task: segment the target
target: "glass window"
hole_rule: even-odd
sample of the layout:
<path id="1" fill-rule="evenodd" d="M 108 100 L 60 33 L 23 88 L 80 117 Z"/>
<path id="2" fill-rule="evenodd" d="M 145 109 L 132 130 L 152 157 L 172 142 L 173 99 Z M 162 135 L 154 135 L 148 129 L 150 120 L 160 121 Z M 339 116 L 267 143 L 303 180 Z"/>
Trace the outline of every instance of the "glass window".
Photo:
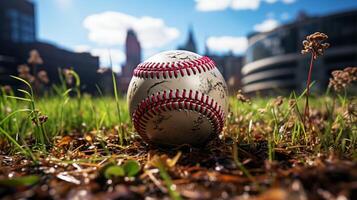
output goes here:
<path id="1" fill-rule="evenodd" d="M 21 14 L 21 29 L 22 39 L 21 37 L 22 42 L 32 42 L 34 39 L 34 33 L 33 18 L 30 16 L 23 14 Z"/>
<path id="2" fill-rule="evenodd" d="M 341 46 L 348 45 L 357 44 L 357 16 L 343 16 L 335 18 L 328 19 L 323 21 L 323 30 L 329 37 L 328 42 L 332 44 L 334 46 Z"/>
<path id="3" fill-rule="evenodd" d="M 296 46 L 297 37 L 296 28 L 286 28 L 288 29 L 284 29 L 276 31 L 270 34 L 264 38 L 258 41 L 248 48 L 247 53 L 247 61 L 248 63 L 257 60 L 269 57 L 285 54 L 295 52 L 297 51 L 297 44 Z"/>
<path id="4" fill-rule="evenodd" d="M 18 11 L 14 9 L 9 9 L 7 12 L 7 16 L 9 20 L 10 28 L 10 37 L 13 42 L 33 42 L 35 39 L 34 21 L 33 16 L 28 15 L 21 13 Z"/>
<path id="5" fill-rule="evenodd" d="M 10 30 L 10 37 L 13 42 L 18 42 L 20 40 L 19 23 L 19 15 L 18 11 L 13 9 L 9 9 L 7 12 L 7 17 L 9 18 Z"/>

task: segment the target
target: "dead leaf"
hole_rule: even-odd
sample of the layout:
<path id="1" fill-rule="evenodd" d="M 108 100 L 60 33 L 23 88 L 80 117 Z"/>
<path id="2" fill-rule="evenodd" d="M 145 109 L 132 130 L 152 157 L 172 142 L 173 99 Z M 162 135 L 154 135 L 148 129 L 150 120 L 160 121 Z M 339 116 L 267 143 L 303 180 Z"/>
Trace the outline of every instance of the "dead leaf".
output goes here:
<path id="1" fill-rule="evenodd" d="M 58 147 L 68 146 L 73 139 L 72 137 L 68 136 L 64 136 L 64 137 L 60 139 L 58 143 L 55 145 Z"/>

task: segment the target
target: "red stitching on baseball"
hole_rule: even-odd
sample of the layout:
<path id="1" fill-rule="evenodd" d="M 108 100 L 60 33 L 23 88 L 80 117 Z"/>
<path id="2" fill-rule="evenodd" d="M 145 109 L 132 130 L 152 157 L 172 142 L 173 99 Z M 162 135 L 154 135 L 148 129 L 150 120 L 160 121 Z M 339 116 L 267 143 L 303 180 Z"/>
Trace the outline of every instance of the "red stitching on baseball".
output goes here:
<path id="1" fill-rule="evenodd" d="M 141 101 L 137 108 L 133 113 L 133 123 L 135 128 L 144 140 L 150 141 L 148 137 L 145 132 L 146 124 L 150 118 L 162 112 L 169 110 L 178 110 L 185 109 L 195 111 L 200 113 L 204 115 L 208 118 L 212 125 L 214 130 L 213 133 L 220 133 L 224 125 L 224 117 L 225 115 L 223 110 L 214 99 L 206 95 L 195 90 L 194 98 L 192 94 L 194 91 L 190 90 L 189 91 L 176 89 L 178 90 L 171 90 L 168 92 L 164 91 L 163 93 L 158 92 L 158 93 L 152 95 Z M 209 136 L 213 138 L 213 135 Z"/>
<path id="2" fill-rule="evenodd" d="M 194 74 L 208 71 L 215 68 L 215 64 L 213 60 L 205 56 L 202 57 L 195 60 L 188 61 L 166 62 L 164 63 L 146 62 L 139 64 L 134 71 L 134 76 L 144 78 L 158 78 L 163 77 L 164 79 L 173 77 L 177 78 L 179 74 L 183 77 L 184 76 L 189 76 L 193 73 Z"/>

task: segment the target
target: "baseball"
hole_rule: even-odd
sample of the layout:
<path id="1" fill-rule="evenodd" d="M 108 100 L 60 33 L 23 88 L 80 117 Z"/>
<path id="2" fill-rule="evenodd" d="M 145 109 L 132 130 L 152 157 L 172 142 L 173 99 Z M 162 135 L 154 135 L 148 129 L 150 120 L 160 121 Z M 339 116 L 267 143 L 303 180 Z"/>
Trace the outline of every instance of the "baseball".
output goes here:
<path id="1" fill-rule="evenodd" d="M 227 113 L 228 107 L 227 87 L 223 77 L 210 58 L 187 51 L 177 50 L 162 52 L 151 57 L 137 66 L 128 88 L 127 99 L 131 118 L 134 126 L 137 131 L 146 142 L 162 145 L 179 145 L 183 144 L 198 145 L 203 145 L 216 136 L 222 131 Z"/>

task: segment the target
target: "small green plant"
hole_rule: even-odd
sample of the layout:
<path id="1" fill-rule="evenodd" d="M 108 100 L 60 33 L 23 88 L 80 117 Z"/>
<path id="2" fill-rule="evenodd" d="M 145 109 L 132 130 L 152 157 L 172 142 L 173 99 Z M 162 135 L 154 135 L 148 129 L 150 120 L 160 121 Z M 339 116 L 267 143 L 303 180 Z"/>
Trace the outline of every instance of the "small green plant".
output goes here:
<path id="1" fill-rule="evenodd" d="M 36 175 L 28 175 L 30 176 L 25 176 L 12 178 L 6 179 L 0 179 L 0 185 L 5 186 L 15 187 L 24 186 L 31 186 L 39 182 L 40 181 L 40 177 Z"/>
<path id="2" fill-rule="evenodd" d="M 176 158 L 171 159 L 167 158 L 164 154 L 163 156 L 154 155 L 154 157 L 149 161 L 151 165 L 158 168 L 159 170 L 160 175 L 164 182 L 171 198 L 172 199 L 177 200 L 181 200 L 182 198 L 178 192 L 176 191 L 176 187 L 173 183 L 171 178 L 167 171 L 167 168 L 170 168 L 174 166 L 181 155 L 181 153 L 179 153 L 174 157 Z"/>
<path id="3" fill-rule="evenodd" d="M 26 102 L 30 103 L 29 104 L 29 110 L 22 110 L 25 111 L 30 111 L 29 115 L 28 115 L 34 125 L 35 125 L 36 129 L 34 132 L 35 137 L 36 141 L 36 144 L 38 144 L 42 150 L 46 150 L 46 145 L 50 145 L 50 141 L 45 130 L 44 125 L 48 118 L 47 116 L 42 114 L 37 108 L 35 101 L 34 93 L 31 84 L 29 83 L 25 80 L 19 77 L 14 76 L 10 76 L 13 78 L 23 83 L 28 87 L 29 91 L 24 90 L 22 89 L 18 89 L 18 91 L 22 93 L 25 97 L 12 96 L 10 95 L 5 97 Z"/>
<path id="4" fill-rule="evenodd" d="M 110 179 L 116 177 L 123 177 L 125 176 L 125 172 L 123 168 L 124 167 L 114 165 L 113 166 L 109 166 L 105 171 L 104 174 L 105 178 Z"/>
<path id="5" fill-rule="evenodd" d="M 74 87 L 69 90 L 66 91 L 72 92 L 73 90 L 76 94 L 77 106 L 76 120 L 78 125 L 79 125 L 82 123 L 83 119 L 81 114 L 82 110 L 82 102 L 81 87 L 80 89 L 81 83 L 80 78 L 78 74 L 72 69 L 64 69 L 63 71 L 66 81 L 68 85 L 73 85 L 73 79 L 74 81 Z"/>
<path id="6" fill-rule="evenodd" d="M 123 164 L 119 166 L 117 165 L 111 165 L 104 170 L 104 176 L 108 179 L 110 179 L 116 177 L 133 177 L 136 175 L 137 175 L 141 168 L 140 165 L 137 161 L 133 160 L 128 160 Z"/>

